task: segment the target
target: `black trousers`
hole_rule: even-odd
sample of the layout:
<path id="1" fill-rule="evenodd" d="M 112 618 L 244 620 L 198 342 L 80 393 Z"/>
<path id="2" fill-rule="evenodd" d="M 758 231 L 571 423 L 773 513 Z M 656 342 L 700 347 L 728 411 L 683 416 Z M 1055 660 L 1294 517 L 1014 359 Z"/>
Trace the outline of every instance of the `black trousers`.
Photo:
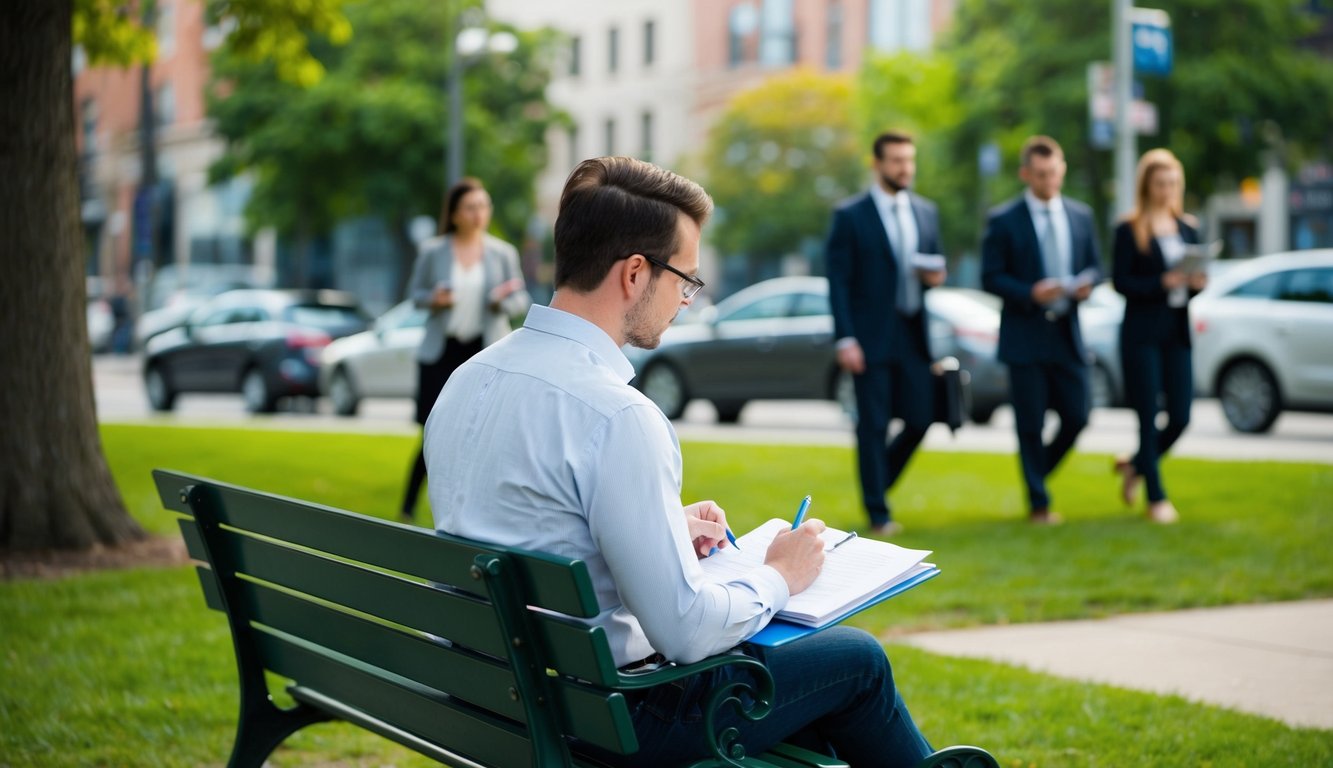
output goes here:
<path id="1" fill-rule="evenodd" d="M 1061 462 L 1089 420 L 1090 398 L 1087 365 L 1072 363 L 1011 364 L 1009 368 L 1011 397 L 1019 445 L 1021 469 L 1028 493 L 1030 509 L 1034 510 L 1050 508 L 1050 499 L 1044 480 Z M 1042 434 L 1047 410 L 1055 410 L 1060 420 L 1059 430 L 1049 444 L 1044 443 Z"/>
<path id="2" fill-rule="evenodd" d="M 1140 445 L 1133 462 L 1135 469 L 1144 479 L 1149 502 L 1166 500 L 1159 465 L 1162 457 L 1182 434 L 1189 423 L 1194 387 L 1192 371 L 1191 349 L 1183 344 L 1175 343 L 1152 344 L 1121 341 L 1121 355 L 1127 400 L 1138 416 Z M 1164 428 L 1157 428 L 1158 415 L 1164 408 L 1168 419 Z"/>

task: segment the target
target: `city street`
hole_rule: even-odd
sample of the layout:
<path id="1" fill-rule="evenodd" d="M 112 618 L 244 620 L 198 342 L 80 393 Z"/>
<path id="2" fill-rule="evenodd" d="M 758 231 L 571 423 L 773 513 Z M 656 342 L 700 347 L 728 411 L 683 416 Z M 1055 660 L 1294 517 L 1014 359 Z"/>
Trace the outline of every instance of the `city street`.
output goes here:
<path id="1" fill-rule="evenodd" d="M 312 412 L 307 401 L 272 415 L 254 416 L 246 413 L 239 395 L 181 395 L 172 414 L 156 414 L 148 407 L 137 357 L 95 356 L 94 361 L 95 390 L 99 419 L 105 422 L 137 422 L 239 426 L 282 429 L 415 434 L 411 400 L 366 400 L 356 418 L 334 416 L 326 399 Z M 1283 413 L 1269 435 L 1242 435 L 1231 430 L 1214 400 L 1196 401 L 1191 425 L 1174 450 L 1177 455 L 1209 458 L 1333 462 L 1333 414 Z M 748 404 L 738 425 L 717 425 L 711 404 L 695 401 L 675 425 L 682 440 L 770 443 L 854 445 L 850 422 L 832 402 L 774 401 Z M 966 424 L 953 436 L 943 425 L 936 425 L 927 436 L 925 447 L 932 450 L 1015 452 L 1016 445 L 1011 414 L 1007 407 L 999 409 L 989 425 Z M 1094 410 L 1091 426 L 1080 437 L 1078 449 L 1094 453 L 1118 453 L 1132 450 L 1137 441 L 1137 420 L 1129 409 Z"/>

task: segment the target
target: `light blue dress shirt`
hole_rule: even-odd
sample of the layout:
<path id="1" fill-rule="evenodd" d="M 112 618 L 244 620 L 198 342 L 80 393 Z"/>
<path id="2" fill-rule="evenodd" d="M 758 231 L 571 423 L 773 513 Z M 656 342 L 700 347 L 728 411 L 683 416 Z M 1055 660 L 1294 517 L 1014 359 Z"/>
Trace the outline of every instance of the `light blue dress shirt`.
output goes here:
<path id="1" fill-rule="evenodd" d="M 604 331 L 578 316 L 547 307 L 532 306 L 524 327 L 476 355 L 452 375 L 426 423 L 424 448 L 428 469 L 429 495 L 436 528 L 460 536 L 582 559 L 588 565 L 602 612 L 589 622 L 605 627 L 617 665 L 623 666 L 658 653 L 685 664 L 726 650 L 763 628 L 789 598 L 787 583 L 775 570 L 765 565 L 730 583 L 717 583 L 704 576 L 690 539 L 681 501 L 682 459 L 674 428 L 655 405 L 627 383 L 635 374 L 624 354 Z"/>

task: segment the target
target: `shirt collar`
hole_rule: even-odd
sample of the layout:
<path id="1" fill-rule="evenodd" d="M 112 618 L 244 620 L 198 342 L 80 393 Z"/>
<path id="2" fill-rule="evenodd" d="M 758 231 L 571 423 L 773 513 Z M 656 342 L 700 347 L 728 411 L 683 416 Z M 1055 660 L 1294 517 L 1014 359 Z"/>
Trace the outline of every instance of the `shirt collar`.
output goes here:
<path id="1" fill-rule="evenodd" d="M 895 194 L 891 194 L 884 189 L 882 185 L 878 183 L 873 183 L 870 188 L 871 195 L 878 209 L 881 211 L 887 212 L 894 203 L 910 207 L 910 191 L 906 189 L 902 190 Z"/>
<path id="2" fill-rule="evenodd" d="M 1042 201 L 1033 194 L 1030 189 L 1025 189 L 1024 194 L 1027 203 L 1034 219 L 1036 218 L 1036 214 L 1042 209 L 1048 209 L 1053 216 L 1063 213 L 1064 208 L 1061 195 L 1057 195 L 1048 201 Z"/>
<path id="3" fill-rule="evenodd" d="M 627 383 L 635 376 L 634 368 L 625 355 L 604 330 L 580 316 L 546 306 L 535 304 L 530 307 L 524 324 L 524 328 L 565 338 L 586 347 L 622 380 Z"/>

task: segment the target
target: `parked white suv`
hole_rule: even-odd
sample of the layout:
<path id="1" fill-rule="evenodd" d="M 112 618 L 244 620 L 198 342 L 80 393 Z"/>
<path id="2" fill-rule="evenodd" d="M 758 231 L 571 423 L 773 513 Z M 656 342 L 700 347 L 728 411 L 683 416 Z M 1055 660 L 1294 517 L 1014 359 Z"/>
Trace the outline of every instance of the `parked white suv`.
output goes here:
<path id="1" fill-rule="evenodd" d="M 1200 395 L 1216 395 L 1230 424 L 1240 432 L 1267 432 L 1282 410 L 1333 412 L 1333 248 L 1276 254 L 1252 259 L 1220 274 L 1190 305 L 1194 336 L 1195 386 Z"/>

